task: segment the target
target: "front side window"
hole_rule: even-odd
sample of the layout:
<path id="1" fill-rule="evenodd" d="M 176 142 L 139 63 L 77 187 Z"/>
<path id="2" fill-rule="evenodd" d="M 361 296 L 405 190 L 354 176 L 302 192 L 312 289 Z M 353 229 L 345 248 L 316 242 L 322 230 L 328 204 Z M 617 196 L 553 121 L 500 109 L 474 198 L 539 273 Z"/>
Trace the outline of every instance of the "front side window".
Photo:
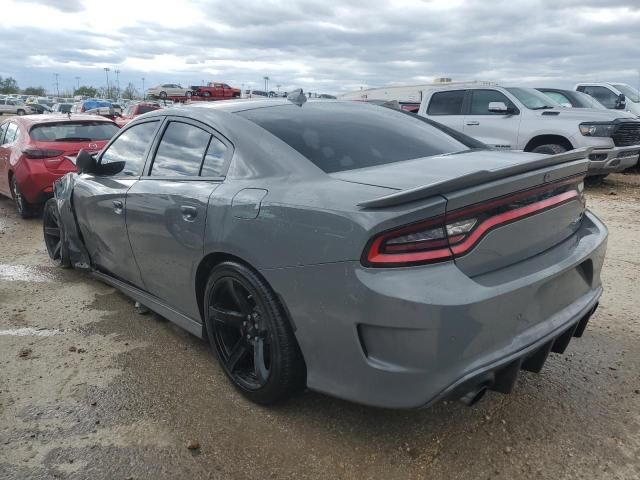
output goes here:
<path id="1" fill-rule="evenodd" d="M 211 137 L 209 133 L 193 125 L 171 121 L 164 133 L 157 150 L 151 171 L 151 176 L 198 176 L 203 159 Z"/>
<path id="2" fill-rule="evenodd" d="M 613 84 L 613 86 L 626 96 L 625 97 L 636 103 L 640 102 L 640 93 L 634 88 L 628 85 L 622 84 Z"/>
<path id="3" fill-rule="evenodd" d="M 427 111 L 428 115 L 463 115 L 462 109 L 465 92 L 464 90 L 458 90 L 456 91 L 438 92 L 433 94 Z"/>
<path id="4" fill-rule="evenodd" d="M 597 86 L 588 86 L 584 88 L 584 93 L 585 93 L 593 97 L 608 109 L 612 109 L 616 108 L 618 97 L 614 92 L 605 87 Z"/>
<path id="5" fill-rule="evenodd" d="M 498 91 L 489 89 L 487 90 L 472 90 L 471 95 L 470 115 L 503 115 L 502 113 L 492 112 L 489 111 L 489 104 L 492 102 L 503 102 L 510 110 L 515 112 L 517 110 L 515 106 L 505 95 Z"/>
<path id="6" fill-rule="evenodd" d="M 121 167 L 117 173 L 119 175 L 132 176 L 139 176 L 142 172 L 145 160 L 145 154 L 157 128 L 159 121 L 154 121 L 135 125 L 124 131 L 104 152 L 100 160 L 100 165 L 104 166 L 112 163 L 121 162 Z"/>
<path id="7" fill-rule="evenodd" d="M 327 173 L 370 167 L 412 159 L 468 150 L 468 146 L 442 130 L 430 125 L 427 120 L 401 111 L 378 106 L 346 102 L 334 103 L 314 102 L 305 104 L 301 107 L 291 104 L 241 111 L 237 114 L 253 122 L 280 139 Z"/>

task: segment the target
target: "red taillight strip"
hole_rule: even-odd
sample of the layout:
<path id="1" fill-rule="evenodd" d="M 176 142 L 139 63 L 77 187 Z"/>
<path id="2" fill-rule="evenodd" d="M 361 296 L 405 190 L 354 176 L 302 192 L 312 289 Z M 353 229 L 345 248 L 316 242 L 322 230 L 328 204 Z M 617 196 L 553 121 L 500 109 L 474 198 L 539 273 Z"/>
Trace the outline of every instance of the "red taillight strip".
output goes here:
<path id="1" fill-rule="evenodd" d="M 412 253 L 400 253 L 388 254 L 380 253 L 380 246 L 387 237 L 380 236 L 372 243 L 368 251 L 367 259 L 370 264 L 385 264 L 389 267 L 389 264 L 396 264 L 400 265 L 405 264 L 428 263 L 441 261 L 451 257 L 451 251 L 448 247 L 435 250 L 424 251 Z"/>
<path id="2" fill-rule="evenodd" d="M 451 246 L 451 250 L 455 256 L 463 255 L 473 248 L 480 240 L 480 239 L 490 231 L 498 227 L 533 215 L 568 202 L 578 198 L 580 194 L 575 190 L 571 190 L 550 198 L 490 217 L 477 226 L 469 236 L 461 243 Z"/>

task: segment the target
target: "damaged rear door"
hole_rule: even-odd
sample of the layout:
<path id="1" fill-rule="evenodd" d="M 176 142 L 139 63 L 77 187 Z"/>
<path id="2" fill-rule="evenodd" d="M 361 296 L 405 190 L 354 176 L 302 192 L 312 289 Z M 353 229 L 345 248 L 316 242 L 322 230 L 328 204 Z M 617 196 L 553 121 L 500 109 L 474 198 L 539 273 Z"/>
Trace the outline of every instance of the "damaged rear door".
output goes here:
<path id="1" fill-rule="evenodd" d="M 77 221 L 94 268 L 139 287 L 144 287 L 139 270 L 134 260 L 126 229 L 126 193 L 138 180 L 142 172 L 149 149 L 161 120 L 154 120 L 147 122 L 136 124 L 122 132 L 102 153 L 98 159 L 100 174 L 79 174 L 75 184 L 73 196 Z"/>

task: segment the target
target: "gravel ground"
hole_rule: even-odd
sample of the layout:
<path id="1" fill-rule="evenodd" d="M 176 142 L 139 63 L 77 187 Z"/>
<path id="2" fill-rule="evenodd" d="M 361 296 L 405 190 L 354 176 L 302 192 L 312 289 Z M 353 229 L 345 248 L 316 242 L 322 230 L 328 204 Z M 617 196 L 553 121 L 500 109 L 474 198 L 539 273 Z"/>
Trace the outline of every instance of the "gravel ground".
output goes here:
<path id="1" fill-rule="evenodd" d="M 0 200 L 0 479 L 168 479 L 179 478 L 264 479 L 305 478 L 402 479 L 424 478 L 443 479 L 640 479 L 640 309 L 636 303 L 640 274 L 640 175 L 617 175 L 588 191 L 589 205 L 610 227 L 609 251 L 603 275 L 606 293 L 583 338 L 573 340 L 564 356 L 552 354 L 541 375 L 522 373 L 513 395 L 488 394 L 482 402 L 471 408 L 450 401 L 425 410 L 395 411 L 368 408 L 308 392 L 283 405 L 266 409 L 249 403 L 232 389 L 205 344 L 155 315 L 137 315 L 129 298 L 81 272 L 56 270 L 49 265 L 42 239 L 40 219 L 19 220 L 9 200 Z M 6 330 L 23 329 L 24 336 L 7 335 Z"/>

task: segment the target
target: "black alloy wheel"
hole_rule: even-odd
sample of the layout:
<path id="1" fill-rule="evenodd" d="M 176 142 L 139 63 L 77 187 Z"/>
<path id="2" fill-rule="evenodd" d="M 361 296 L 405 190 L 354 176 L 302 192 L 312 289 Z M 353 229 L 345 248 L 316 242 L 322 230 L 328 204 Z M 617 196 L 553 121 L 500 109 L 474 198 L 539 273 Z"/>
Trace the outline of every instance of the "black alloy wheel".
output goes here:
<path id="1" fill-rule="evenodd" d="M 209 340 L 225 373 L 245 396 L 256 403 L 269 404 L 282 400 L 304 387 L 306 372 L 303 359 L 289 323 L 283 314 L 276 297 L 264 280 L 246 266 L 233 262 L 224 262 L 213 269 L 206 289 L 205 298 L 206 323 Z"/>
<path id="2" fill-rule="evenodd" d="M 10 181 L 10 185 L 11 191 L 16 208 L 21 218 L 27 218 L 31 217 L 34 213 L 34 207 L 28 203 L 21 193 L 20 188 L 14 174 L 12 175 Z"/>
<path id="3" fill-rule="evenodd" d="M 43 230 L 45 245 L 50 258 L 54 264 L 63 268 L 67 268 L 71 265 L 66 247 L 64 243 L 62 225 L 59 214 L 57 204 L 55 199 L 49 199 L 45 205 L 43 213 Z"/>

